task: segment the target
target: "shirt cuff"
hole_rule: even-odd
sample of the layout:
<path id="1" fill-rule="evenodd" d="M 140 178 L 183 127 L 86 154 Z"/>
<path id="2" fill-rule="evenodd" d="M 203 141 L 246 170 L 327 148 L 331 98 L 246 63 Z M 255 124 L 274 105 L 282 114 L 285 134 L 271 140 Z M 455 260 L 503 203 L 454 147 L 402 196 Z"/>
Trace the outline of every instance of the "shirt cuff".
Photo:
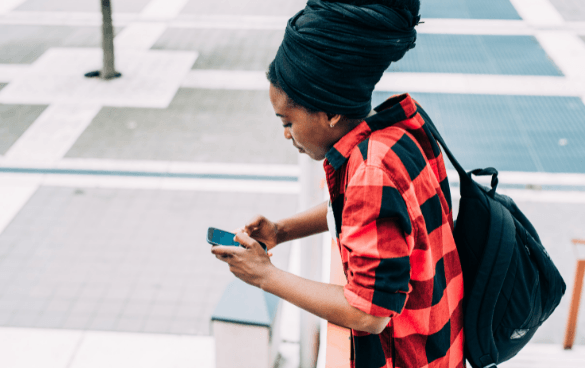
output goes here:
<path id="1" fill-rule="evenodd" d="M 362 311 L 373 316 L 380 317 L 392 317 L 401 313 L 407 300 L 407 294 L 399 292 L 397 293 L 385 293 L 372 290 L 361 290 L 350 284 L 346 284 L 344 288 L 344 295 L 349 304 Z"/>

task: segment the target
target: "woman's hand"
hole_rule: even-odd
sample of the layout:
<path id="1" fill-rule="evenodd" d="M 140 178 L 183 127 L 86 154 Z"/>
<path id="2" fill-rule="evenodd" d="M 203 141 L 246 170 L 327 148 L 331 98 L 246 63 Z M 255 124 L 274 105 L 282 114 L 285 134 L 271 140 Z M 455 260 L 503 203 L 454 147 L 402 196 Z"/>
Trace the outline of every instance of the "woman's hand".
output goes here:
<path id="1" fill-rule="evenodd" d="M 252 238 L 262 242 L 266 245 L 268 249 L 274 248 L 278 243 L 278 228 L 276 224 L 268 219 L 261 215 L 256 215 L 243 227 L 236 230 L 235 232 L 244 232 Z"/>
<path id="2" fill-rule="evenodd" d="M 212 246 L 211 252 L 220 260 L 228 263 L 231 272 L 237 277 L 247 283 L 260 288 L 263 282 L 274 267 L 271 262 L 269 256 L 264 250 L 260 244 L 244 232 L 238 232 L 234 239 L 246 248 L 231 246 Z"/>

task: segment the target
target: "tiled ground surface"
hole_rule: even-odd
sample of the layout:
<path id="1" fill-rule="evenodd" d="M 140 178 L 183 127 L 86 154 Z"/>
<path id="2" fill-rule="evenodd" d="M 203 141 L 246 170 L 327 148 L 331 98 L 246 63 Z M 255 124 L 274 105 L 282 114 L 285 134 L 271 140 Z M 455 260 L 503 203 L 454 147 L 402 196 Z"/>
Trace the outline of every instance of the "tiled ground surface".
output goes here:
<path id="1" fill-rule="evenodd" d="M 209 335 L 209 318 L 224 288 L 233 277 L 227 268 L 210 254 L 205 238 L 207 226 L 216 226 L 231 230 L 241 225 L 257 212 L 276 219 L 295 212 L 298 197 L 292 195 L 205 193 L 178 191 L 87 189 L 41 187 L 0 236 L 0 325 L 13 326 L 194 334 Z M 273 263 L 286 269 L 289 247 L 283 243 L 282 249 L 275 249 Z"/>
<path id="2" fill-rule="evenodd" d="M 306 4 L 306 0 L 273 0 L 269 1 L 253 0 L 226 0 L 210 1 L 190 0 L 182 10 L 182 14 L 196 14 L 200 15 L 209 14 L 247 15 L 262 16 L 270 15 L 273 16 L 286 16 L 290 17 L 303 8 Z"/>
<path id="3" fill-rule="evenodd" d="M 167 109 L 103 108 L 67 154 L 67 157 L 193 161 L 297 164 L 297 152 L 289 141 L 284 138 L 280 120 L 276 118 L 269 102 L 267 91 L 239 91 L 201 90 L 181 88 Z"/>
<path id="4" fill-rule="evenodd" d="M 45 110 L 46 106 L 40 105 L 16 105 L 0 104 L 0 154 L 4 154 L 40 115 Z"/>
<path id="5" fill-rule="evenodd" d="M 561 14 L 565 20 L 570 21 L 585 21 L 585 8 L 584 4 L 582 0 L 549 0 Z"/>
<path id="6" fill-rule="evenodd" d="M 44 52 L 53 47 L 100 47 L 101 43 L 101 31 L 100 27 L 45 26 L 25 25 L 0 25 L 0 63 L 30 64 L 38 59 Z M 118 33 L 120 29 L 114 31 Z"/>
<path id="7" fill-rule="evenodd" d="M 472 1 L 466 0 L 423 0 L 421 3 L 421 12 L 422 18 L 459 18 L 482 19 L 520 19 L 516 10 L 508 0 L 500 0 L 484 1 L 476 0 Z M 580 0 L 571 0 L 575 2 Z"/>
<path id="8" fill-rule="evenodd" d="M 284 30 L 273 31 L 263 30 L 231 30 L 201 29 L 169 28 L 158 40 L 152 48 L 167 50 L 183 50 L 196 51 L 200 54 L 193 67 L 199 69 L 260 70 L 264 70 L 273 59 L 284 36 Z"/>
<path id="9" fill-rule="evenodd" d="M 456 35 L 428 34 L 419 34 L 417 40 L 417 46 L 406 54 L 404 58 L 390 66 L 389 71 L 410 72 L 457 73 L 492 74 L 519 75 L 563 75 L 546 54 L 535 38 L 531 36 Z"/>
<path id="10" fill-rule="evenodd" d="M 579 143 L 585 141 L 585 106 L 579 98 L 563 97 L 471 95 L 411 93 L 413 97 L 425 108 L 442 133 L 453 153 L 464 167 L 469 169 L 491 166 L 504 171 L 585 172 L 585 148 Z M 375 93 L 375 104 L 379 103 L 392 93 Z"/>
<path id="11" fill-rule="evenodd" d="M 79 12 L 100 12 L 100 1 L 84 0 L 53 0 L 49 1 L 45 0 L 28 0 L 14 10 L 19 11 L 56 11 Z M 139 13 L 151 0 L 124 0 L 122 1 L 111 1 L 113 13 L 119 12 L 130 13 Z"/>

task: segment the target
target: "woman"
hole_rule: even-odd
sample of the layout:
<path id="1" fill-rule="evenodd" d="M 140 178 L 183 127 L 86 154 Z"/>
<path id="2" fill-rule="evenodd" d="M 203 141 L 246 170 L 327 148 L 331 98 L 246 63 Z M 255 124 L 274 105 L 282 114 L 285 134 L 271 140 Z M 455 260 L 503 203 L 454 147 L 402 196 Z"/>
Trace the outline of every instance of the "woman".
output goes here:
<path id="1" fill-rule="evenodd" d="M 229 264 L 230 270 L 242 280 L 280 297 L 332 323 L 352 329 L 353 367 L 464 367 L 463 351 L 462 312 L 463 283 L 459 261 L 452 234 L 453 225 L 449 189 L 443 158 L 435 140 L 430 136 L 414 100 L 407 94 L 391 98 L 371 111 L 371 98 L 374 87 L 391 62 L 399 60 L 415 44 L 419 5 L 419 0 L 361 1 L 330 2 L 310 0 L 306 8 L 289 20 L 283 42 L 267 73 L 270 84 L 270 99 L 276 114 L 282 120 L 285 136 L 299 151 L 323 162 L 331 200 L 296 216 L 275 222 L 258 215 L 236 234 L 236 240 L 247 248 L 213 247 L 212 253 Z M 264 242 L 270 249 L 284 242 L 329 230 L 336 235 L 348 283 L 344 287 L 307 280 L 274 267 L 256 240 Z M 328 202 L 333 214 L 328 219 Z"/>

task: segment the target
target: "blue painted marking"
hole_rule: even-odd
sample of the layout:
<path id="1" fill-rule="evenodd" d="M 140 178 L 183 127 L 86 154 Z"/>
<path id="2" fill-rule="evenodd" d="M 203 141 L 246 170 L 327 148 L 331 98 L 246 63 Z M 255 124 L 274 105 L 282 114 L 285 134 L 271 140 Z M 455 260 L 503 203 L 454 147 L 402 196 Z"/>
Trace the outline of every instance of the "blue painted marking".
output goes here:
<path id="1" fill-rule="evenodd" d="M 474 95 L 426 93 L 412 93 L 411 95 L 423 106 L 435 123 L 453 152 L 464 168 L 468 170 L 492 166 L 501 171 L 551 172 L 556 173 L 585 173 L 585 106 L 579 97 Z M 392 94 L 387 92 L 374 92 L 372 105 L 376 106 Z"/>
<path id="2" fill-rule="evenodd" d="M 216 179 L 239 180 L 255 180 L 278 181 L 287 181 L 294 182 L 298 181 L 298 177 L 294 176 L 274 176 L 252 175 L 209 174 L 183 173 L 150 172 L 130 171 L 89 170 L 81 169 L 67 169 L 45 168 L 28 168 L 6 167 L 0 167 L 0 172 L 11 173 L 44 174 L 80 175 L 115 176 L 144 177 L 184 178 L 197 179 Z"/>
<path id="3" fill-rule="evenodd" d="M 521 75 L 535 75 L 562 76 L 561 72 L 551 60 L 535 38 L 531 36 L 472 35 L 418 34 L 417 47 L 407 52 L 403 59 L 391 65 L 388 71 L 409 72 L 454 73 Z"/>
<path id="4" fill-rule="evenodd" d="M 508 0 L 423 0 L 421 3 L 421 14 L 423 18 L 449 18 L 482 19 L 506 19 L 517 20 L 521 19 L 514 7 Z"/>

